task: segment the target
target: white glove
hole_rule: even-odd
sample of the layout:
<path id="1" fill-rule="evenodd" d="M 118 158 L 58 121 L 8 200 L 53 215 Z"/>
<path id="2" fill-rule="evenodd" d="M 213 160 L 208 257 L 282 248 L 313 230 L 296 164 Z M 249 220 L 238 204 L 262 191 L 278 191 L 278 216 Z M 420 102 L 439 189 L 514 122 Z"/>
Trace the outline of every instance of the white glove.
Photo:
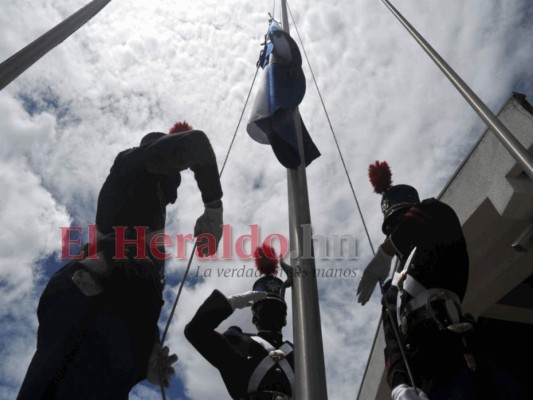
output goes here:
<path id="1" fill-rule="evenodd" d="M 155 342 L 149 361 L 147 373 L 147 381 L 158 386 L 162 385 L 167 389 L 170 385 L 169 379 L 175 372 L 174 368 L 170 366 L 178 360 L 176 353 L 169 356 L 169 349 L 166 345 L 162 348 L 160 342 Z"/>
<path id="2" fill-rule="evenodd" d="M 97 295 L 103 292 L 103 287 L 101 283 L 94 277 L 88 272 L 83 269 L 79 269 L 73 274 L 72 279 L 74 283 L 80 290 L 84 295 L 89 297 Z"/>
<path id="3" fill-rule="evenodd" d="M 206 206 L 203 214 L 197 219 L 194 230 L 194 236 L 197 237 L 202 234 L 210 234 L 215 240 L 215 248 L 211 250 L 210 246 L 203 246 L 200 248 L 202 251 L 201 255 L 205 257 L 215 253 L 222 235 L 223 213 L 223 207 L 221 206 L 217 208 L 211 208 Z M 210 243 L 211 241 L 206 242 Z"/>
<path id="4" fill-rule="evenodd" d="M 358 301 L 360 303 L 364 306 L 371 296 L 378 281 L 383 282 L 389 275 L 392 256 L 388 255 L 380 246 L 374 257 L 367 266 L 364 271 L 360 282 L 357 289 Z"/>
<path id="5" fill-rule="evenodd" d="M 391 394 L 392 400 L 430 400 L 427 396 L 423 391 L 419 389 L 415 389 L 411 387 L 406 384 L 400 384 L 393 389 Z"/>
<path id="6" fill-rule="evenodd" d="M 268 296 L 266 292 L 256 291 L 249 291 L 244 293 L 235 295 L 228 297 L 228 300 L 234 311 L 236 309 L 241 309 L 250 306 L 255 302 L 264 299 Z"/>

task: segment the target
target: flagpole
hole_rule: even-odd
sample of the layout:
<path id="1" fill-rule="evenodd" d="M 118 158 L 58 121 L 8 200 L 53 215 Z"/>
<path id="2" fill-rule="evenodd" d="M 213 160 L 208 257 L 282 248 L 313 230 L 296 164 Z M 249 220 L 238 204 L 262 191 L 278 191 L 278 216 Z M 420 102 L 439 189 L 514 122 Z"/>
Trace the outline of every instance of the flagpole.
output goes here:
<path id="1" fill-rule="evenodd" d="M 0 64 L 0 90 L 1 90 L 47 53 L 67 38 L 76 31 L 108 4 L 112 0 L 94 0 L 88 4 L 31 43 L 15 54 Z"/>
<path id="2" fill-rule="evenodd" d="M 293 303 L 293 330 L 295 346 L 295 381 L 293 387 L 293 398 L 297 400 L 327 400 L 327 391 L 318 294 L 312 237 L 310 212 L 303 143 L 301 119 L 297 108 L 295 118 L 299 152 L 301 162 L 297 169 L 287 169 L 289 208 L 289 215 L 291 254 L 291 262 L 294 272 L 292 293 Z M 290 34 L 287 10 L 286 0 L 281 0 L 282 20 L 282 29 Z M 311 254 L 304 254 L 303 248 L 311 250 Z"/>
<path id="3" fill-rule="evenodd" d="M 533 156 L 525 148 L 497 117 L 482 101 L 447 63 L 388 0 L 382 0 L 386 6 L 420 45 L 462 95 L 474 110 L 493 132 L 503 145 L 521 166 L 529 177 L 533 180 Z"/>

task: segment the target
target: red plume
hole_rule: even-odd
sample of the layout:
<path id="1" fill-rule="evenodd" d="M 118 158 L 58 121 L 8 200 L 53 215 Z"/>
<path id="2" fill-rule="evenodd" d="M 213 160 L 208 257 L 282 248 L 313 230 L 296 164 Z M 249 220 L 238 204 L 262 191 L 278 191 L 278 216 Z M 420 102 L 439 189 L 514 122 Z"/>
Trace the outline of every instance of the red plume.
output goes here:
<path id="1" fill-rule="evenodd" d="M 183 122 L 176 122 L 173 127 L 169 130 L 169 134 L 173 134 L 182 132 L 194 129 L 185 121 L 181 121 Z"/>
<path id="2" fill-rule="evenodd" d="M 268 275 L 275 274 L 278 269 L 278 258 L 275 251 L 272 247 L 265 243 L 263 243 L 262 247 L 257 247 L 254 252 L 254 256 L 256 267 L 261 274 Z"/>
<path id="3" fill-rule="evenodd" d="M 375 160 L 375 164 L 370 164 L 368 169 L 369 177 L 371 183 L 374 189 L 375 193 L 382 194 L 390 188 L 392 184 L 391 173 L 389 165 L 386 161 L 380 162 Z"/>

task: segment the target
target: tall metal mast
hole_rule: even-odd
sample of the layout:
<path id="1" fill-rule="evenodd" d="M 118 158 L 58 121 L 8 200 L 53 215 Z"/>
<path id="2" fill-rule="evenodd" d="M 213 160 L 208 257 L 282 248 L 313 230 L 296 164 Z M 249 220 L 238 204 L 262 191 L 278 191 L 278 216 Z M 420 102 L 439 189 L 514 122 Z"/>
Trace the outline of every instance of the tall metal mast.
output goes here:
<path id="1" fill-rule="evenodd" d="M 295 380 L 293 398 L 297 400 L 327 400 L 327 390 L 319 306 L 315 264 L 311 229 L 303 229 L 311 227 L 311 221 L 302 134 L 301 118 L 297 109 L 295 115 L 299 152 L 301 163 L 297 169 L 287 169 L 289 208 L 290 240 L 291 246 L 291 264 L 294 269 L 293 294 L 293 325 L 295 348 Z M 286 0 L 281 0 L 282 18 L 282 29 L 290 34 L 289 27 Z M 311 257 L 303 252 L 304 248 L 311 248 Z"/>
<path id="2" fill-rule="evenodd" d="M 497 117 L 481 100 L 460 77 L 422 36 L 402 15 L 388 0 L 381 0 L 420 45 L 462 95 L 474 110 L 493 132 L 503 145 L 521 166 L 530 178 L 533 180 L 533 156 L 525 148 Z"/>
<path id="3" fill-rule="evenodd" d="M 0 64 L 0 90 L 4 88 L 43 56 L 67 38 L 82 26 L 108 4 L 112 0 L 94 0 L 44 34 L 21 50 Z"/>

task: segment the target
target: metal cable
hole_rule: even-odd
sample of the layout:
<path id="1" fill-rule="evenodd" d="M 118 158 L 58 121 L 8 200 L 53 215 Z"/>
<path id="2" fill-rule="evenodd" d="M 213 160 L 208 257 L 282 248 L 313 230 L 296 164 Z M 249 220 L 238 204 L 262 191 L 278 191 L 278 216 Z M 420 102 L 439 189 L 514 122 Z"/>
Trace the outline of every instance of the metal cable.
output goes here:
<path id="1" fill-rule="evenodd" d="M 323 108 L 331 131 L 344 169 L 363 225 L 372 253 L 374 255 L 376 254 L 374 248 L 367 226 L 348 171 L 337 137 L 334 130 L 320 90 L 301 37 L 296 23 L 287 0 L 287 6 L 308 65 Z M 403 360 L 406 367 L 409 378 L 411 382 L 411 386 L 416 389 L 414 380 L 409 363 L 406 357 L 402 344 L 401 338 L 389 304 L 383 292 L 383 286 L 381 282 L 379 282 L 380 289 L 384 302 L 386 313 L 391 323 L 394 332 L 395 338 L 398 343 Z M 373 347 L 376 342 L 380 325 L 383 319 L 381 314 L 373 341 Z M 367 374 L 368 368 L 368 362 L 370 361 L 371 353 L 368 359 L 363 378 Z M 359 390 L 359 395 L 362 388 L 361 384 Z M 398 267 L 398 263 L 395 268 L 395 272 Z"/>
<path id="2" fill-rule="evenodd" d="M 189 258 L 188 264 L 181 282 L 169 316 L 161 339 L 161 347 L 163 347 L 164 342 L 178 303 L 180 297 L 191 266 L 194 254 L 197 247 L 197 241 L 195 243 Z M 249 100 L 259 71 L 259 66 L 257 68 L 251 85 L 242 111 L 236 128 L 219 174 L 221 178 L 226 165 L 241 123 Z M 163 400 L 166 400 L 165 390 L 162 382 L 161 375 L 162 375 L 161 370 L 159 370 L 160 382 L 160 387 Z"/>
<path id="3" fill-rule="evenodd" d="M 251 85 L 246 99 L 245 104 L 241 113 L 239 121 L 236 128 L 229 148 L 224 161 L 219 175 L 221 177 L 225 167 L 231 150 L 237 134 L 237 132 L 239 128 L 247 105 L 256 79 L 258 74 L 259 68 L 257 66 L 256 71 Z"/>
<path id="4" fill-rule="evenodd" d="M 375 255 L 374 247 L 368 231 L 366 223 L 352 182 L 336 135 L 334 130 L 320 90 L 315 76 L 312 68 L 310 62 L 297 26 L 288 2 L 287 3 L 287 7 L 291 16 L 298 37 L 309 68 L 316 88 L 323 108 L 331 131 L 333 135 L 334 140 L 339 153 L 342 164 L 346 174 L 359 214 L 361 218 L 366 235 L 373 254 Z"/>

